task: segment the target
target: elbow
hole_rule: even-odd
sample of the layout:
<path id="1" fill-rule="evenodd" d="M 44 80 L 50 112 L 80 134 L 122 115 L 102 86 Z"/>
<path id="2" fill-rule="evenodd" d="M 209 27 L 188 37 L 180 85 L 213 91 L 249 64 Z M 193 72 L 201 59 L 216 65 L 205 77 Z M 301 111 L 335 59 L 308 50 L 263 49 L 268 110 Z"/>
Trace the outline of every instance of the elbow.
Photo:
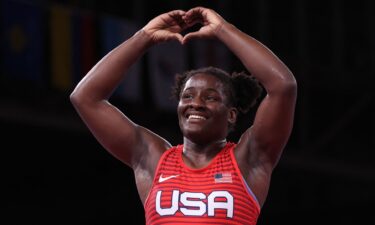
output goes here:
<path id="1" fill-rule="evenodd" d="M 297 83 L 295 82 L 286 82 L 278 93 L 281 97 L 289 99 L 295 101 L 297 97 Z"/>
<path id="2" fill-rule="evenodd" d="M 288 71 L 283 73 L 280 77 L 280 86 L 288 92 L 296 92 L 297 90 L 297 82 L 292 72 L 288 70 Z"/>
<path id="3" fill-rule="evenodd" d="M 70 94 L 69 99 L 70 97 L 70 102 L 71 102 L 73 106 L 78 107 L 76 106 L 82 105 L 82 104 L 84 101 L 82 96 L 76 89 Z"/>
<path id="4" fill-rule="evenodd" d="M 86 109 L 91 106 L 90 102 L 87 97 L 78 91 L 74 90 L 69 96 L 71 104 L 72 104 L 74 109 L 78 112 L 84 111 Z"/>
<path id="5" fill-rule="evenodd" d="M 267 91 L 269 95 L 270 94 L 274 93 L 278 95 L 289 96 L 296 96 L 297 94 L 297 83 L 294 77 L 293 76 L 287 79 L 282 79 L 277 82 L 274 82 L 274 86 L 273 84 L 271 89 L 270 87 Z"/>
<path id="6" fill-rule="evenodd" d="M 79 98 L 75 92 L 73 91 L 70 95 L 69 97 L 70 101 L 74 107 L 75 106 L 78 104 L 79 100 Z"/>
<path id="7" fill-rule="evenodd" d="M 90 107 L 94 107 L 94 105 L 107 99 L 98 98 L 95 95 L 91 94 L 90 94 L 82 89 L 78 88 L 76 88 L 69 96 L 71 104 L 73 105 L 75 109 L 80 111 L 81 110 Z"/>
<path id="8" fill-rule="evenodd" d="M 297 93 L 297 82 L 292 72 L 288 70 L 280 74 L 280 78 L 277 86 L 279 87 L 277 88 L 280 92 L 282 94 L 292 95 L 296 95 Z"/>
<path id="9" fill-rule="evenodd" d="M 297 95 L 297 88 L 298 86 L 295 78 L 293 77 L 287 81 L 284 82 L 283 87 L 283 92 L 289 95 Z"/>

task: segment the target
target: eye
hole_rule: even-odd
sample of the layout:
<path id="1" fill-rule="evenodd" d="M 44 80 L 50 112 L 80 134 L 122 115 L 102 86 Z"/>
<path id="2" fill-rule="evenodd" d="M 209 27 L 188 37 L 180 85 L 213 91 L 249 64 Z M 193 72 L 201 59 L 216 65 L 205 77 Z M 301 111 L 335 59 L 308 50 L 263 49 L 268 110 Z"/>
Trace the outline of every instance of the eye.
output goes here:
<path id="1" fill-rule="evenodd" d="M 189 99 L 193 98 L 193 95 L 189 93 L 184 93 L 181 95 L 181 99 Z"/>
<path id="2" fill-rule="evenodd" d="M 210 95 L 206 97 L 206 100 L 209 101 L 217 101 L 220 99 L 218 97 L 213 95 Z"/>

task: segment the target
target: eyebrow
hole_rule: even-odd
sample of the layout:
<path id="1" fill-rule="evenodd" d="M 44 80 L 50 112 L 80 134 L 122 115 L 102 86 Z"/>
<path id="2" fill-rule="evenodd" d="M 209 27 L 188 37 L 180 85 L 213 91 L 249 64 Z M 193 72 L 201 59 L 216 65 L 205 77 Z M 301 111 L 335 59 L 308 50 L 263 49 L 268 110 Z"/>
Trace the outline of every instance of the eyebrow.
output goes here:
<path id="1" fill-rule="evenodd" d="M 215 92 L 218 93 L 220 92 L 216 90 L 218 89 L 210 88 L 208 88 L 203 91 Z M 191 90 L 192 89 L 196 89 L 193 87 L 189 87 L 183 90 L 182 91 L 182 92 Z"/>

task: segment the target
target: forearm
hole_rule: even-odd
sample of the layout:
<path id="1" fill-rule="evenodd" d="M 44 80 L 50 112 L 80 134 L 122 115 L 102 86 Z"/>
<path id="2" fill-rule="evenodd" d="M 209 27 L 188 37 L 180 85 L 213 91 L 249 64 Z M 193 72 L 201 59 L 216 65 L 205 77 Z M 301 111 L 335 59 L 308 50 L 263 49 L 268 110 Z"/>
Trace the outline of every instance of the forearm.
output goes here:
<path id="1" fill-rule="evenodd" d="M 269 49 L 258 41 L 246 34 L 242 32 L 232 25 L 228 23 L 224 23 L 216 33 L 218 39 L 222 41 L 242 62 L 251 74 L 257 78 L 269 93 L 276 91 L 283 90 L 295 86 L 295 80 L 293 75 L 284 63 Z"/>
<path id="2" fill-rule="evenodd" d="M 72 100 L 83 101 L 100 101 L 109 97 L 122 80 L 125 73 L 144 53 L 151 44 L 150 38 L 142 29 L 133 36 L 114 49 L 101 59 L 86 75 L 79 83 L 76 87 L 71 96 Z"/>

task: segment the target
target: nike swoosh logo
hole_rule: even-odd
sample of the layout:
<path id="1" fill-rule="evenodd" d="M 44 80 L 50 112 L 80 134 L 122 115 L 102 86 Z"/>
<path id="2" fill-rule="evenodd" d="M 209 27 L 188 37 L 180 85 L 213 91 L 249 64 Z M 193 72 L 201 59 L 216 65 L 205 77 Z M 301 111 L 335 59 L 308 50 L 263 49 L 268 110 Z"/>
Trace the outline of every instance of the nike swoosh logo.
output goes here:
<path id="1" fill-rule="evenodd" d="M 165 177 L 164 178 L 162 173 L 159 178 L 159 183 L 161 183 L 170 179 L 178 177 L 180 175 L 173 175 Z"/>

